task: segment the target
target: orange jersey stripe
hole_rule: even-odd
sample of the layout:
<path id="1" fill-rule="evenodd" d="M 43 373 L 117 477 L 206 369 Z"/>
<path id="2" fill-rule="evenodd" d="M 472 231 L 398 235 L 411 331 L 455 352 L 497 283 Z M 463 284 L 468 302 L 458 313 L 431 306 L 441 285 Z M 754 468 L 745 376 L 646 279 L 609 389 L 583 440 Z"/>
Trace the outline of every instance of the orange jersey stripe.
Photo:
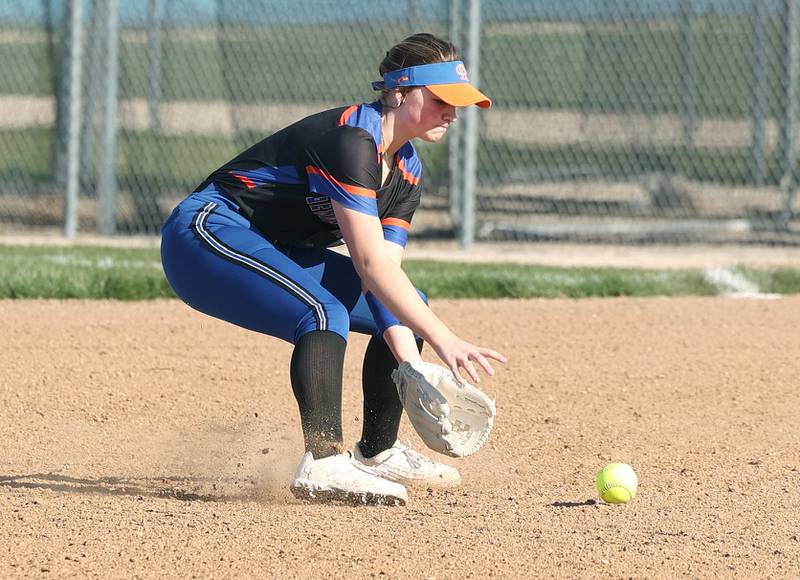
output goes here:
<path id="1" fill-rule="evenodd" d="M 381 224 L 385 226 L 397 226 L 407 231 L 410 229 L 410 223 L 406 221 L 399 218 L 385 218 L 381 220 Z"/>
<path id="2" fill-rule="evenodd" d="M 400 159 L 398 166 L 404 178 L 413 185 L 418 185 L 420 182 L 420 178 L 407 171 L 406 168 L 404 159 Z"/>
<path id="3" fill-rule="evenodd" d="M 352 115 L 358 109 L 358 105 L 352 105 L 345 110 L 342 114 L 339 120 L 339 126 L 345 125 L 348 120 Z"/>
<path id="4" fill-rule="evenodd" d="M 309 174 L 313 173 L 323 177 L 332 183 L 340 187 L 351 194 L 375 199 L 377 196 L 375 191 L 369 189 L 340 182 L 327 172 L 320 168 L 319 168 L 310 165 L 305 168 Z"/>
<path id="5" fill-rule="evenodd" d="M 257 187 L 256 183 L 248 177 L 231 172 L 228 172 L 232 175 L 244 183 L 248 189 L 253 189 Z"/>

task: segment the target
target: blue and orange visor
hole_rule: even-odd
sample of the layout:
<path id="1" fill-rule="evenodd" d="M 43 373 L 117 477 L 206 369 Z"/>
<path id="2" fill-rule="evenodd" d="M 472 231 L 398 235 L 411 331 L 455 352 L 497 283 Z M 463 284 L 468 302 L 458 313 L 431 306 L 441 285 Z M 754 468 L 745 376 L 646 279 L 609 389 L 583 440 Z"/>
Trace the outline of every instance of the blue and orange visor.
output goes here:
<path id="1" fill-rule="evenodd" d="M 449 104 L 458 107 L 468 106 L 474 104 L 482 108 L 489 108 L 492 104 L 492 100 L 470 84 L 466 68 L 462 61 L 451 61 L 446 62 L 414 66 L 385 73 L 382 81 L 372 82 L 373 90 L 393 89 L 399 87 L 413 87 L 424 86 L 440 99 Z"/>

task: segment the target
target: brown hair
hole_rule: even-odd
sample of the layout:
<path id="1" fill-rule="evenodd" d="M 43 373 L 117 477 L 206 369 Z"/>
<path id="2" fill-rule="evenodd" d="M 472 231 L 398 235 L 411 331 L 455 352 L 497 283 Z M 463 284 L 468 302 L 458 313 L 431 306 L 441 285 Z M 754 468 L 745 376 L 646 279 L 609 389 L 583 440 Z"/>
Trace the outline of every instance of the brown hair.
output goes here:
<path id="1" fill-rule="evenodd" d="M 454 45 L 448 41 L 439 38 L 429 33 L 418 33 L 404 39 L 389 50 L 379 66 L 379 73 L 381 77 L 387 72 L 413 66 L 460 60 Z M 397 108 L 397 104 L 390 104 L 386 97 L 392 91 L 382 88 L 380 98 L 382 103 L 390 108 Z M 400 88 L 401 93 L 405 94 L 408 88 Z"/>
<path id="2" fill-rule="evenodd" d="M 458 60 L 460 60 L 454 45 L 448 41 L 439 38 L 429 33 L 418 33 L 404 39 L 389 50 L 379 66 L 379 73 L 381 77 L 387 72 L 413 66 Z"/>

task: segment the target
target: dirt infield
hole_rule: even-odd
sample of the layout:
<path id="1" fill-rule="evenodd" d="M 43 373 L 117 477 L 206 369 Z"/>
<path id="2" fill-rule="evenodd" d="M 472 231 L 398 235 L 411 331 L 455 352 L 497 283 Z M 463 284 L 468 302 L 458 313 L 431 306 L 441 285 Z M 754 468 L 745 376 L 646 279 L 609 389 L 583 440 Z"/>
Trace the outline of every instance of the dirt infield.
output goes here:
<path id="1" fill-rule="evenodd" d="M 416 239 L 405 251 L 406 258 L 445 261 L 499 263 L 503 262 L 561 267 L 608 267 L 662 269 L 688 269 L 730 267 L 741 265 L 764 268 L 800 268 L 800 247 L 741 245 L 656 245 L 648 246 L 519 242 L 476 242 L 467 250 L 462 249 L 456 241 Z M 64 238 L 59 231 L 56 235 L 0 235 L 0 246 L 14 245 L 55 246 L 100 246 L 119 248 L 135 248 L 158 249 L 161 238 L 153 236 L 130 236 L 108 237 L 84 234 L 73 240 Z M 346 245 L 333 250 L 346 252 Z"/>
<path id="2" fill-rule="evenodd" d="M 510 364 L 481 386 L 498 397 L 498 423 L 489 445 L 474 457 L 456 462 L 465 482 L 455 491 L 413 490 L 407 508 L 310 506 L 292 499 L 285 486 L 301 452 L 298 421 L 288 379 L 288 346 L 194 313 L 176 300 L 147 303 L 1 301 L 3 362 L 0 380 L 0 577 L 117 577 L 442 578 L 751 576 L 796 577 L 800 574 L 800 533 L 796 520 L 800 501 L 800 390 L 796 387 L 800 348 L 800 296 L 771 301 L 721 299 L 437 301 L 432 305 L 457 331 L 510 355 Z M 624 507 L 596 503 L 594 472 L 611 460 L 630 462 L 640 475 L 640 496 Z M 346 441 L 356 439 L 360 425 L 359 361 L 367 341 L 357 335 L 348 350 L 344 415 Z M 419 443 L 405 419 L 401 435 Z"/>

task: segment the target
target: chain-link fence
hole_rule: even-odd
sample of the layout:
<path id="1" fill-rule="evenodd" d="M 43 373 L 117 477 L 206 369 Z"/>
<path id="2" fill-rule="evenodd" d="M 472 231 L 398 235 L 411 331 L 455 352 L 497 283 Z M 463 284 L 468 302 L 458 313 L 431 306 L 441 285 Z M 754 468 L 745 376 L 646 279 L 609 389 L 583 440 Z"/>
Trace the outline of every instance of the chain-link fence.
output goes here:
<path id="1" fill-rule="evenodd" d="M 408 34 L 423 30 L 453 39 L 468 54 L 480 55 L 480 86 L 496 101 L 493 109 L 479 112 L 475 163 L 471 165 L 465 128 L 451 133 L 448 146 L 418 144 L 425 164 L 425 202 L 415 220 L 414 233 L 423 236 L 456 236 L 473 208 L 477 238 L 633 242 L 720 242 L 797 243 L 795 189 L 799 0 L 570 0 L 483 0 L 477 37 L 473 37 L 477 0 L 324 1 L 254 0 L 3 0 L 0 7 L 0 233 L 47 233 L 156 234 L 170 209 L 221 163 L 276 129 L 317 110 L 373 99 L 370 83 L 387 48 Z M 474 165 L 475 198 L 464 204 L 465 170 Z"/>

